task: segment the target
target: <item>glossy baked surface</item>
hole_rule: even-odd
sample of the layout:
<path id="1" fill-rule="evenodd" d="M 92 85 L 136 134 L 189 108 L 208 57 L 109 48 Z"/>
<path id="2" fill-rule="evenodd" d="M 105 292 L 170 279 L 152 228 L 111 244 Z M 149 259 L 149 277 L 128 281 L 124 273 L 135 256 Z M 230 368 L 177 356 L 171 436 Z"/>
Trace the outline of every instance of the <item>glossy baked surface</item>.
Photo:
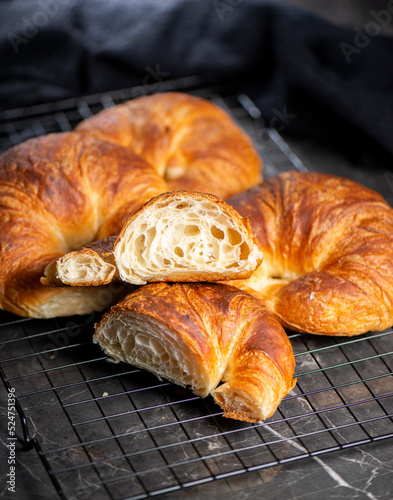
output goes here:
<path id="1" fill-rule="evenodd" d="M 190 386 L 195 393 L 203 397 L 212 393 L 217 403 L 221 405 L 228 417 L 253 422 L 265 419 L 274 413 L 282 399 L 294 385 L 293 377 L 295 362 L 292 347 L 284 330 L 265 306 L 253 296 L 229 285 L 203 283 L 156 283 L 143 286 L 112 307 L 96 326 L 95 339 L 110 358 L 143 368 L 182 386 Z"/>
<path id="2" fill-rule="evenodd" d="M 264 254 L 264 262 L 249 280 L 236 282 L 236 285 L 263 299 L 284 326 L 294 330 L 316 334 L 347 335 L 361 334 L 371 330 L 382 330 L 393 325 L 393 210 L 378 193 L 351 180 L 335 176 L 316 173 L 299 173 L 292 171 L 267 180 L 260 185 L 229 200 L 239 213 L 249 218 L 259 246 Z"/>

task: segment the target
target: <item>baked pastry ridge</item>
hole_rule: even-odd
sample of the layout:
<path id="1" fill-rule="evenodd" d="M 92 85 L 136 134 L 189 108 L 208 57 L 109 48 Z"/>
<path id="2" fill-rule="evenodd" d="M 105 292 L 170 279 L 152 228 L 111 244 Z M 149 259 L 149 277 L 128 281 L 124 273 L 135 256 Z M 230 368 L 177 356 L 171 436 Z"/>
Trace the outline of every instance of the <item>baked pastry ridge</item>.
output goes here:
<path id="1" fill-rule="evenodd" d="M 48 263 L 70 251 L 93 241 L 119 232 L 126 218 L 143 203 L 152 197 L 167 191 L 165 182 L 148 163 L 126 148 L 97 138 L 71 132 L 43 136 L 25 141 L 0 155 L 0 307 L 18 315 L 44 318 L 88 313 L 106 308 L 118 298 L 118 293 L 98 288 L 80 289 L 46 288 L 39 282 Z"/>
<path id="2" fill-rule="evenodd" d="M 295 361 L 291 344 L 283 329 L 270 312 L 261 302 L 246 292 L 224 284 L 202 283 L 154 283 L 139 288 L 110 309 L 96 326 L 95 340 L 112 360 L 130 363 L 182 386 L 189 386 L 198 396 L 205 397 L 211 393 L 216 401 L 224 409 L 226 417 L 252 422 L 264 420 L 273 414 L 282 400 L 296 383 L 293 377 Z"/>
<path id="3" fill-rule="evenodd" d="M 166 181 L 170 191 L 187 190 L 212 193 L 224 199 L 261 182 L 263 163 L 251 140 L 224 110 L 206 99 L 179 92 L 166 92 L 136 98 L 114 107 L 106 109 L 78 124 L 76 130 L 112 141 L 131 149 L 151 164 Z"/>
<path id="4" fill-rule="evenodd" d="M 302 332 L 331 335 L 356 335 L 372 330 L 382 330 L 393 325 L 393 209 L 378 193 L 351 180 L 331 175 L 316 173 L 300 173 L 292 171 L 266 180 L 261 184 L 228 200 L 241 215 L 249 218 L 258 245 L 264 255 L 264 262 L 249 279 L 231 282 L 236 286 L 248 291 L 265 302 L 285 328 Z"/>

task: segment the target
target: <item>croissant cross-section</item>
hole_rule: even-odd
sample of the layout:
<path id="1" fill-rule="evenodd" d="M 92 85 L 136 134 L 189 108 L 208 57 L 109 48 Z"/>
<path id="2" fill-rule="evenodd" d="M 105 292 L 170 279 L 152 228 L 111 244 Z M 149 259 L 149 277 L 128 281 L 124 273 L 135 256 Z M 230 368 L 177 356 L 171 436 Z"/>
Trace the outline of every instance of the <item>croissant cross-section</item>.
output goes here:
<path id="1" fill-rule="evenodd" d="M 113 247 L 116 237 L 107 237 L 86 246 L 68 253 L 61 257 L 51 262 L 45 268 L 44 275 L 41 279 L 41 283 L 46 286 L 62 286 L 66 285 L 79 286 L 90 286 L 107 285 L 114 279 L 118 279 L 118 275 L 113 253 Z"/>
<path id="2" fill-rule="evenodd" d="M 182 386 L 189 387 L 199 396 L 204 397 L 211 393 L 216 401 L 223 409 L 227 417 L 252 422 L 258 422 L 271 416 L 295 383 L 293 377 L 295 361 L 291 344 L 282 327 L 265 306 L 250 294 L 229 285 L 208 283 L 154 283 L 139 288 L 113 307 L 96 326 L 94 339 L 111 359 L 132 364 Z"/>
<path id="3" fill-rule="evenodd" d="M 50 263 L 46 268 L 41 282 L 47 286 L 60 286 L 64 285 L 80 286 L 105 285 L 115 278 L 136 285 L 159 281 L 212 281 L 249 278 L 263 261 L 263 254 L 256 244 L 248 219 L 242 217 L 227 203 L 213 195 L 188 191 L 179 191 L 160 195 L 150 200 L 137 210 L 125 223 L 118 237 L 108 237 L 69 253 Z"/>
<path id="4" fill-rule="evenodd" d="M 114 247 L 114 255 L 119 274 L 123 281 L 138 285 L 154 281 L 211 281 L 231 278 L 231 276 L 250 276 L 262 261 L 263 255 L 256 245 L 248 219 L 242 217 L 229 205 L 215 196 L 203 193 L 180 191 L 160 195 L 148 202 L 128 219 L 121 231 Z"/>

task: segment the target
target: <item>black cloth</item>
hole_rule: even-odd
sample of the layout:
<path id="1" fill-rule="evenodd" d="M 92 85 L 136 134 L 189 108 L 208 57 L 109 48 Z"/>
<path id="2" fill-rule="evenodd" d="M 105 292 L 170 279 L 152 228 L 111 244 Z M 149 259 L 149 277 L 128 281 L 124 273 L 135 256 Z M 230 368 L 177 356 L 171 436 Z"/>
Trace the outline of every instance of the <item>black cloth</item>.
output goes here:
<path id="1" fill-rule="evenodd" d="M 380 31 L 393 17 L 393 1 L 388 2 L 385 11 L 370 12 L 370 21 L 363 27 L 339 27 L 305 11 L 272 1 L 258 0 L 88 0 L 3 0 L 0 4 L 0 105 L 2 109 L 144 84 L 152 90 L 158 81 L 193 75 L 215 75 L 223 82 L 234 82 L 254 99 L 262 111 L 267 123 L 281 130 L 324 141 L 351 154 L 354 160 L 374 159 L 380 155 L 390 159 L 393 155 L 393 37 L 381 36 Z"/>

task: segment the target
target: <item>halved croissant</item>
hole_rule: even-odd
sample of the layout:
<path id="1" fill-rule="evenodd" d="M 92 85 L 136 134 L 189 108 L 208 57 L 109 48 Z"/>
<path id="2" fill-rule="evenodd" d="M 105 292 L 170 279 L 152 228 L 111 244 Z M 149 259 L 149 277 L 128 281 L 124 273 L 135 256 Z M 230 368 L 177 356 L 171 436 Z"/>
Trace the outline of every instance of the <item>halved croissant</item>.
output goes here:
<path id="1" fill-rule="evenodd" d="M 256 234 L 258 245 L 264 254 L 264 262 L 248 280 L 236 281 L 234 285 L 248 291 L 264 301 L 285 327 L 302 332 L 333 335 L 352 335 L 364 333 L 370 330 L 381 330 L 393 326 L 393 210 L 379 194 L 351 180 L 326 174 L 288 172 L 267 180 L 260 185 L 234 197 L 229 201 L 242 215 L 248 217 Z"/>
<path id="2" fill-rule="evenodd" d="M 198 396 L 205 397 L 211 392 L 216 402 L 224 409 L 226 417 L 252 422 L 264 420 L 273 414 L 282 400 L 295 384 L 293 377 L 295 364 L 292 347 L 283 329 L 270 312 L 262 303 L 248 293 L 224 284 L 192 283 L 155 283 L 139 288 L 110 309 L 96 326 L 95 340 L 110 358 L 143 368 L 182 386 L 189 386 Z"/>
<path id="3" fill-rule="evenodd" d="M 188 191 L 163 193 L 149 201 L 131 215 L 122 228 L 112 250 L 114 239 L 107 239 L 68 254 L 53 262 L 46 269 L 44 283 L 50 285 L 60 282 L 76 286 L 102 285 L 110 282 L 112 278 L 119 275 L 122 280 L 128 283 L 139 285 L 157 281 L 211 281 L 249 277 L 262 261 L 263 255 L 256 244 L 247 218 L 243 218 L 229 205 L 215 196 L 207 194 Z"/>
<path id="4" fill-rule="evenodd" d="M 102 111 L 96 115 L 83 121 L 77 126 L 77 130 L 109 140 L 131 149 L 150 163 L 167 182 L 169 191 L 188 190 L 212 193 L 224 199 L 257 184 L 261 181 L 262 162 L 251 140 L 226 112 L 206 99 L 178 92 L 168 92 L 141 97 Z"/>

